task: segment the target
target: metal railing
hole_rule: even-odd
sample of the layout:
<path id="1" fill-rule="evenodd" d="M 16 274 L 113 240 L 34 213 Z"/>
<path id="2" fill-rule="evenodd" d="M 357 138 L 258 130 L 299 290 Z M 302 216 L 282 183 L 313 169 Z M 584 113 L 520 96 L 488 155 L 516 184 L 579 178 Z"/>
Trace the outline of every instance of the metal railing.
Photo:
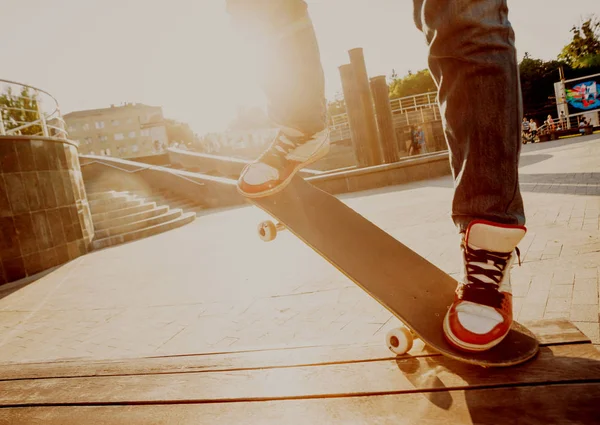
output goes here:
<path id="1" fill-rule="evenodd" d="M 544 120 L 544 123 L 541 125 L 538 124 L 537 132 L 540 134 L 548 133 L 554 131 L 568 130 L 572 130 L 579 129 L 579 126 L 584 117 L 590 113 L 579 113 L 581 114 L 571 115 L 562 119 L 559 117 L 551 117 L 551 121 L 549 125 L 548 120 Z"/>
<path id="2" fill-rule="evenodd" d="M 425 122 L 439 120 L 441 116 L 437 102 L 437 92 L 429 92 L 390 100 L 390 104 L 392 111 L 394 126 L 399 127 L 421 124 Z M 331 115 L 329 127 L 331 132 L 331 139 L 333 142 L 350 138 L 350 131 L 347 113 Z"/>
<path id="3" fill-rule="evenodd" d="M 49 93 L 33 86 L 12 81 L 0 79 L 0 136 L 29 135 L 67 139 L 67 133 L 57 100 Z"/>

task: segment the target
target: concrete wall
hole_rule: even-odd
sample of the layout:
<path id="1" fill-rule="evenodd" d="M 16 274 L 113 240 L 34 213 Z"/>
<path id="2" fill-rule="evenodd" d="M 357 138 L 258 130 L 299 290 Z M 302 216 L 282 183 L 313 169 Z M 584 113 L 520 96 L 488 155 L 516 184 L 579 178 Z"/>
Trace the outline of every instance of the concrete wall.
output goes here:
<path id="1" fill-rule="evenodd" d="M 370 167 L 353 169 L 330 173 L 306 179 L 311 183 L 328 193 L 337 194 L 359 191 L 429 179 L 451 174 L 448 151 L 403 158 L 398 162 Z"/>
<path id="2" fill-rule="evenodd" d="M 93 229 L 89 207 L 83 183 L 76 145 L 68 140 L 28 136 L 0 136 L 0 284 L 14 281 L 66 262 L 87 252 L 93 236 Z"/>
<path id="3" fill-rule="evenodd" d="M 119 190 L 144 190 L 161 189 L 168 190 L 191 200 L 203 203 L 208 208 L 242 204 L 247 201 L 237 193 L 236 180 L 197 173 L 154 166 L 106 157 L 95 157 L 82 155 L 82 170 L 86 183 L 100 184 L 108 189 Z M 405 158 L 396 163 L 358 169 L 356 168 L 306 177 L 314 185 L 332 194 L 352 192 L 418 181 L 450 174 L 448 151 Z"/>

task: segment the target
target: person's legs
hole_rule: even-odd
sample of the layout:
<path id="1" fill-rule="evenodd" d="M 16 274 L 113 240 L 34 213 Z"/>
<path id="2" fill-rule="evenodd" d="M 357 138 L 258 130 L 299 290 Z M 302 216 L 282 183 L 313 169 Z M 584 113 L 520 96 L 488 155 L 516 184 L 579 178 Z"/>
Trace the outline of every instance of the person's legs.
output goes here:
<path id="1" fill-rule="evenodd" d="M 473 219 L 482 219 L 505 224 L 524 224 L 525 218 L 518 182 L 518 164 L 520 149 L 520 128 L 522 116 L 521 94 L 513 31 L 507 17 L 508 11 L 505 0 L 414 0 L 416 24 L 426 36 L 429 46 L 429 67 L 439 90 L 439 102 L 444 122 L 445 134 L 450 150 L 452 168 L 455 181 L 455 192 L 452 208 L 452 218 L 463 231 Z"/>
<path id="2" fill-rule="evenodd" d="M 444 331 L 450 343 L 464 350 L 477 351 L 488 349 L 499 343 L 507 334 L 512 322 L 512 301 L 509 270 L 515 258 L 515 248 L 525 234 L 525 215 L 518 182 L 518 164 L 521 144 L 520 135 L 522 112 L 521 94 L 513 31 L 509 22 L 506 0 L 414 0 L 415 23 L 425 34 L 429 47 L 429 68 L 438 88 L 440 106 L 455 185 L 455 191 L 452 206 L 452 218 L 463 235 L 462 249 L 465 273 L 457 291 L 457 296 L 445 319 Z"/>
<path id="3" fill-rule="evenodd" d="M 283 130 L 263 155 L 243 171 L 237 188 L 246 196 L 264 196 L 282 189 L 296 171 L 323 156 L 327 151 L 329 145 L 326 117 L 326 102 L 324 94 L 324 78 L 317 41 L 306 3 L 302 0 L 228 0 L 227 7 L 235 25 L 248 34 L 257 37 L 266 44 L 267 62 L 261 79 L 262 87 L 267 97 L 269 118 Z"/>

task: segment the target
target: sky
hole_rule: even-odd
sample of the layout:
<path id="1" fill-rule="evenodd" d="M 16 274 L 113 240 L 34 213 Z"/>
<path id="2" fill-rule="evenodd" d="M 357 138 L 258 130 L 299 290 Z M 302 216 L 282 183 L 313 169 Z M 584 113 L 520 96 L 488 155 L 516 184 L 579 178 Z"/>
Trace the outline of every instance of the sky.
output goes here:
<path id="1" fill-rule="evenodd" d="M 126 102 L 138 102 L 162 106 L 165 117 L 187 122 L 199 134 L 225 130 L 240 106 L 264 106 L 265 100 L 257 83 L 259 54 L 233 26 L 225 10 L 224 0 L 177 0 L 161 1 L 137 0 L 0 0 L 0 78 L 30 84 L 50 92 L 59 101 L 63 114 L 76 110 L 99 108 Z M 319 43 L 326 84 L 326 95 L 331 100 L 341 89 L 338 67 L 349 62 L 347 50 L 358 47 L 363 48 L 369 76 L 390 75 L 393 68 L 399 76 L 427 67 L 424 36 L 413 26 L 411 0 L 307 0 Z M 571 39 L 569 29 L 591 13 L 600 14 L 600 3 L 596 0 L 508 0 L 509 16 L 515 30 L 519 59 L 527 51 L 534 57 L 546 60 L 553 59 Z"/>

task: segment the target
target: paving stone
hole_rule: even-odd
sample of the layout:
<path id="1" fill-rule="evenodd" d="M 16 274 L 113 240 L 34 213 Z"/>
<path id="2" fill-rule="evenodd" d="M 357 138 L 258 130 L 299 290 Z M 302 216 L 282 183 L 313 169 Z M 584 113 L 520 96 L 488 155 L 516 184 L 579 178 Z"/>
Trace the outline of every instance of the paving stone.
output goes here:
<path id="1" fill-rule="evenodd" d="M 256 208 L 244 206 L 200 216 L 185 228 L 80 257 L 31 284 L 4 295 L 0 286 L 0 361 L 41 360 L 65 357 L 99 358 L 146 355 L 183 354 L 257 348 L 344 343 L 348 344 L 383 343 L 383 334 L 400 322 L 328 263 L 292 235 L 283 232 L 276 241 L 266 245 L 255 236 L 256 224 L 268 217 Z M 585 142 L 559 141 L 524 146 L 524 155 L 548 154 L 549 159 L 522 166 L 521 171 L 529 232 L 521 244 L 523 264 L 512 269 L 514 315 L 519 321 L 568 318 L 599 345 L 598 267 L 600 263 L 599 198 L 588 190 L 600 188 L 600 138 Z M 435 264 L 456 276 L 460 269 L 457 233 L 448 216 L 452 197 L 452 179 L 445 178 L 343 195 L 341 199 Z"/>

